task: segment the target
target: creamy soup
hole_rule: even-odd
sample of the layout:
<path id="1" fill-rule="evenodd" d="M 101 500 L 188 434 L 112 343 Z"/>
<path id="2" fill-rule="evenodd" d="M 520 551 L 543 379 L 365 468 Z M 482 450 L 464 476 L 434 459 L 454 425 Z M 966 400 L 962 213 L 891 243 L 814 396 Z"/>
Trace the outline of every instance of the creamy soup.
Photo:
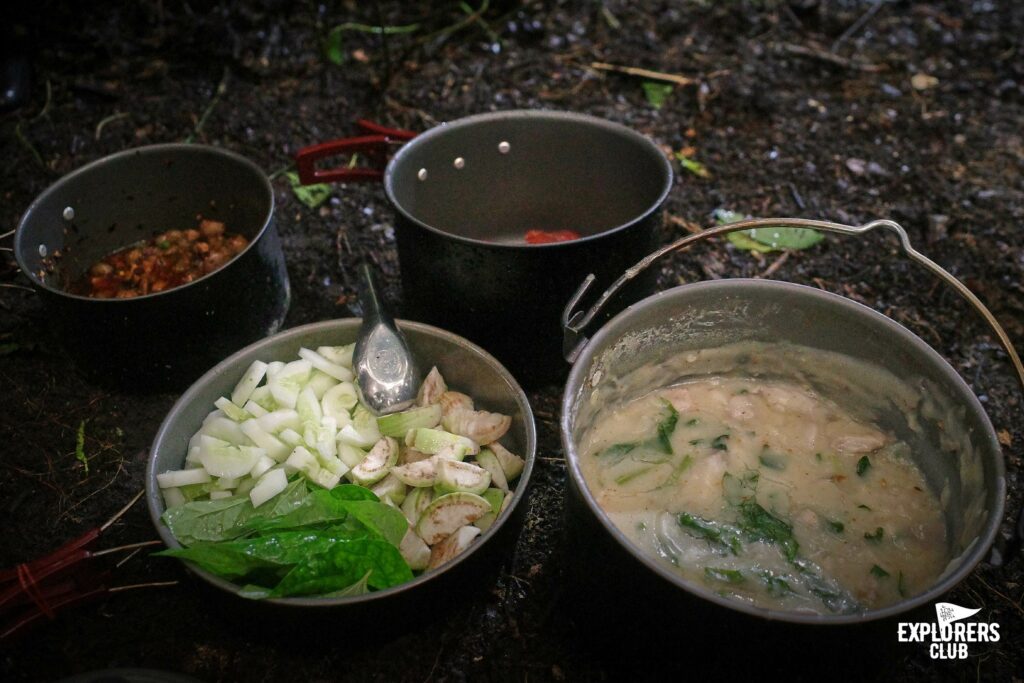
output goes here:
<path id="1" fill-rule="evenodd" d="M 832 401 L 793 381 L 717 376 L 696 379 L 602 408 L 595 416 L 580 442 L 580 465 L 589 489 L 616 526 L 637 545 L 653 553 L 688 579 L 722 595 L 762 607 L 825 614 L 851 613 L 893 603 L 929 588 L 948 562 L 946 531 L 938 502 L 909 456 L 909 446 L 875 426 L 859 420 Z"/>

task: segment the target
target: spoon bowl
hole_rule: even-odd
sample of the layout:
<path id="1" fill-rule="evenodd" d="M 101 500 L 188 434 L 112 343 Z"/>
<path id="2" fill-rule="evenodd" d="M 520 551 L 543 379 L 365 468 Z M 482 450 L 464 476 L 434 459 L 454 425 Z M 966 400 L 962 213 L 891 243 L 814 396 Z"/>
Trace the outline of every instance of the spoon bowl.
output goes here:
<path id="1" fill-rule="evenodd" d="M 355 371 L 357 386 L 365 404 L 378 416 L 403 410 L 411 406 L 416 399 L 421 377 L 413 355 L 384 302 L 372 268 L 367 264 L 363 264 L 360 269 L 362 280 L 361 298 L 363 305 L 363 320 L 353 353 L 353 367 Z"/>

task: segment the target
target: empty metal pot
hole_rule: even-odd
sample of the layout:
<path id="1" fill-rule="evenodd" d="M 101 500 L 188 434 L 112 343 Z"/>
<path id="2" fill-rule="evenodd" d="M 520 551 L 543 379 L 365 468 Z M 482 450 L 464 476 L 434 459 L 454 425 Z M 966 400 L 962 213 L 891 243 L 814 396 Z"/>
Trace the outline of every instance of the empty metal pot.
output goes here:
<path id="1" fill-rule="evenodd" d="M 588 339 L 586 330 L 605 301 L 629 278 L 664 255 L 709 236 L 754 227 L 805 227 L 856 235 L 879 227 L 896 231 L 908 256 L 949 282 L 980 311 L 1000 338 L 1024 383 L 1024 370 L 1005 333 L 987 310 L 961 283 L 911 247 L 906 234 L 895 222 L 879 221 L 857 228 L 818 221 L 791 219 L 765 219 L 734 224 L 682 239 L 643 260 L 606 291 L 589 311 L 576 310 L 592 279 L 579 290 L 565 311 L 567 355 L 574 363 L 563 397 L 560 427 L 570 474 L 566 501 L 571 552 L 583 566 L 592 567 L 589 552 L 599 554 L 606 572 L 585 572 L 580 581 L 592 576 L 602 595 L 616 597 L 638 609 L 646 607 L 642 600 L 631 598 L 638 589 L 654 591 L 658 607 L 698 620 L 719 620 L 728 615 L 745 619 L 748 626 L 781 621 L 793 626 L 824 625 L 861 625 L 890 618 L 931 603 L 966 577 L 989 550 L 1002 519 L 1006 486 L 1002 453 L 996 435 L 979 401 L 951 366 L 918 337 L 890 319 L 856 302 L 808 287 L 771 281 L 738 279 L 685 285 L 654 295 L 623 311 Z M 921 432 L 909 439 L 914 459 L 939 502 L 947 526 L 949 566 L 928 590 L 885 607 L 849 614 L 818 615 L 767 609 L 724 597 L 702 584 L 685 579 L 662 560 L 634 545 L 610 520 L 583 479 L 577 445 L 590 417 L 601 407 L 626 398 L 618 395 L 617 382 L 631 371 L 673 355 L 749 340 L 790 344 L 840 354 L 879 366 L 937 409 L 920 413 Z M 686 380 L 687 376 L 664 376 L 664 386 Z M 877 397 L 883 405 L 889 398 L 883 394 Z"/>
<path id="2" fill-rule="evenodd" d="M 39 294 L 71 357 L 92 380 L 137 392 L 182 388 L 239 347 L 278 330 L 289 305 L 289 284 L 280 242 L 273 220 L 274 194 L 265 173 L 249 160 L 225 150 L 201 145 L 165 144 L 127 150 L 95 161 L 63 177 L 39 196 L 24 213 L 13 242 L 17 262 Z M 250 244 L 224 267 L 183 286 L 129 299 L 96 299 L 70 293 L 67 288 L 103 256 L 167 230 L 195 228 L 197 215 L 224 222 L 228 231 L 246 236 Z"/>
<path id="3" fill-rule="evenodd" d="M 592 273 L 610 280 L 657 246 L 662 206 L 673 181 L 669 161 L 653 142 L 629 128 L 599 118 L 573 113 L 538 111 L 506 111 L 473 116 L 446 123 L 417 136 L 396 132 L 330 142 L 301 150 L 296 158 L 303 183 L 373 180 L 382 176 L 371 168 L 316 170 L 314 162 L 344 153 L 383 156 L 392 143 L 410 138 L 388 163 L 382 182 L 396 213 L 396 239 L 400 262 L 405 316 L 455 331 L 488 349 L 529 386 L 557 380 L 565 373 L 558 322 L 563 304 L 585 274 Z M 581 239 L 551 244 L 526 244 L 523 238 L 530 229 L 577 231 Z M 638 278 L 618 302 L 620 306 L 651 292 L 654 273 Z"/>

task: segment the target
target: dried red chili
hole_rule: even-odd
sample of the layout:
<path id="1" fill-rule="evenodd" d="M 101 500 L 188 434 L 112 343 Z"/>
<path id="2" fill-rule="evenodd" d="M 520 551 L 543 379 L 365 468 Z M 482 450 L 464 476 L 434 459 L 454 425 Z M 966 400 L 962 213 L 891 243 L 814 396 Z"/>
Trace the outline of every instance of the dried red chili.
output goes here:
<path id="1" fill-rule="evenodd" d="M 129 246 L 108 255 L 92 266 L 78 283 L 71 289 L 75 293 L 95 298 L 128 298 L 163 291 L 191 282 L 225 265 L 249 244 L 244 236 L 226 233 L 223 222 L 200 218 L 197 229 L 166 231 L 144 242 Z"/>
<path id="2" fill-rule="evenodd" d="M 582 236 L 578 232 L 571 230 L 561 230 L 547 231 L 534 229 L 527 231 L 525 238 L 525 242 L 529 244 L 540 244 L 570 241 L 578 239 Z"/>

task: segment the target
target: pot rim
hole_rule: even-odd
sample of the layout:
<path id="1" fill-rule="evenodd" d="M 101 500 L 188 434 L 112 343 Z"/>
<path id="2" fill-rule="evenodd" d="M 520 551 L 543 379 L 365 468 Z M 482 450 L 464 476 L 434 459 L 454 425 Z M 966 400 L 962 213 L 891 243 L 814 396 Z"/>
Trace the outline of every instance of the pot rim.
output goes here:
<path id="1" fill-rule="evenodd" d="M 521 412 L 526 434 L 523 456 L 525 464 L 508 507 L 480 537 L 465 550 L 438 570 L 428 571 L 403 584 L 357 596 L 328 598 L 310 597 L 271 598 L 258 601 L 293 608 L 309 607 L 328 608 L 370 602 L 398 595 L 435 580 L 465 561 L 497 534 L 526 495 L 536 456 L 536 427 L 531 407 L 524 391 L 507 369 L 485 350 L 460 336 L 430 325 L 401 319 L 396 321 L 402 329 L 415 330 L 464 348 L 481 357 L 510 388 Z M 283 340 L 293 340 L 318 331 L 359 329 L 361 318 L 346 318 L 318 322 L 295 327 L 258 341 L 236 352 L 212 368 L 190 386 L 173 405 L 157 431 L 148 454 L 145 477 L 146 503 L 150 518 L 158 534 L 169 549 L 182 547 L 160 519 L 164 505 L 156 477 L 156 447 L 168 437 L 172 423 L 183 408 L 191 403 L 210 381 L 232 370 L 246 354 L 274 345 Z M 183 561 L 191 572 L 215 587 L 238 596 L 240 586 L 212 574 L 187 561 Z"/>
<path id="2" fill-rule="evenodd" d="M 562 397 L 559 430 L 570 476 L 589 510 L 619 546 L 661 578 L 690 594 L 729 609 L 763 619 L 801 624 L 833 626 L 858 624 L 895 617 L 933 601 L 949 591 L 973 571 L 993 543 L 1005 511 L 1006 484 L 1004 464 L 995 431 L 987 414 L 975 394 L 951 365 L 930 346 L 902 325 L 869 307 L 845 297 L 811 287 L 782 281 L 729 278 L 724 280 L 686 284 L 657 293 L 624 310 L 602 326 L 588 343 L 571 369 Z M 868 317 L 881 324 L 926 356 L 957 384 L 972 410 L 981 416 L 987 432 L 985 436 L 991 451 L 1000 455 L 993 464 L 996 478 L 995 505 L 977 538 L 959 555 L 960 563 L 955 571 L 944 572 L 929 589 L 920 594 L 885 607 L 847 615 L 829 615 L 807 614 L 760 607 L 725 598 L 684 578 L 628 540 L 597 504 L 580 471 L 578 454 L 570 430 L 570 412 L 578 394 L 582 393 L 586 367 L 598 349 L 603 347 L 630 318 L 639 310 L 660 301 L 697 289 L 739 290 L 755 284 L 759 287 L 777 288 L 828 301 L 855 315 Z"/>
<path id="3" fill-rule="evenodd" d="M 393 207 L 407 220 L 421 228 L 447 239 L 469 245 L 504 250 L 560 249 L 591 242 L 612 234 L 624 231 L 645 221 L 662 207 L 672 189 L 674 176 L 670 162 L 650 138 L 627 126 L 605 119 L 581 113 L 552 110 L 517 109 L 477 114 L 442 123 L 417 136 L 402 146 L 389 161 L 385 169 L 383 182 L 386 196 Z M 542 121 L 568 121 L 613 131 L 631 139 L 638 145 L 645 148 L 663 163 L 664 183 L 656 200 L 640 214 L 626 222 L 603 231 L 568 241 L 537 244 L 516 244 L 493 242 L 457 235 L 424 222 L 408 211 L 396 198 L 393 188 L 395 181 L 395 169 L 415 147 L 436 137 L 454 133 L 460 128 L 482 122 L 503 119 L 526 119 Z"/>
<path id="4" fill-rule="evenodd" d="M 131 148 L 99 158 L 66 174 L 51 184 L 34 199 L 24 212 L 15 231 L 13 246 L 16 262 L 21 270 L 34 286 L 51 293 L 69 299 L 99 303 L 128 305 L 134 302 L 149 300 L 182 291 L 201 282 L 207 282 L 230 267 L 254 247 L 271 225 L 275 209 L 275 200 L 273 188 L 265 172 L 253 161 L 235 152 L 210 145 L 186 143 L 162 143 Z M 154 292 L 126 299 L 103 299 L 79 295 L 54 286 L 45 280 L 41 280 L 24 262 L 22 255 L 28 245 L 24 244 L 24 235 L 28 224 L 35 216 L 43 202 L 70 181 L 89 174 L 109 164 L 122 162 L 129 157 L 167 152 L 188 154 L 199 152 L 220 155 L 253 173 L 255 178 L 259 180 L 267 200 L 266 214 L 261 225 L 244 249 L 236 254 L 220 268 L 190 282 L 158 292 Z"/>

